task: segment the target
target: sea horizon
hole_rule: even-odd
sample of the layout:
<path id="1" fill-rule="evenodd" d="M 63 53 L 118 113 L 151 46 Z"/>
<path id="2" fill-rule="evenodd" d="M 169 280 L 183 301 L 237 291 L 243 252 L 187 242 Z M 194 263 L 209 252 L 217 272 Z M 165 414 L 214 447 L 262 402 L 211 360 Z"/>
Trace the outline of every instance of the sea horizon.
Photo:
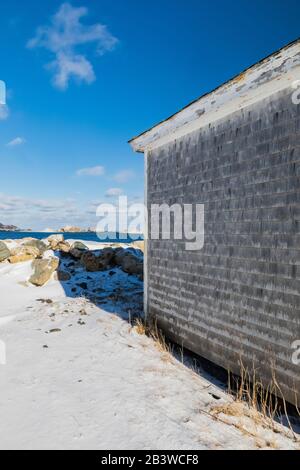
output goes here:
<path id="1" fill-rule="evenodd" d="M 0 231 L 0 240 L 6 240 L 13 239 L 17 240 L 29 237 L 41 240 L 47 238 L 52 235 L 63 235 L 65 239 L 70 239 L 81 240 L 85 241 L 115 243 L 119 242 L 124 243 L 130 243 L 137 240 L 143 240 L 143 235 L 135 234 L 127 235 L 119 233 L 115 234 L 117 235 L 107 232 L 107 237 L 104 239 L 98 237 L 97 232 L 86 231 L 80 232 L 55 232 L 15 231 Z"/>

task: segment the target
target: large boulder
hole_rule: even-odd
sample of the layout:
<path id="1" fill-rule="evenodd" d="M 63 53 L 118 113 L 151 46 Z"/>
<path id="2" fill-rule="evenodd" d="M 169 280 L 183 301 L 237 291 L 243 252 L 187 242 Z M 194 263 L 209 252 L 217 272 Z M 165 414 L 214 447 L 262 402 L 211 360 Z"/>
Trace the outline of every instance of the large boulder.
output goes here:
<path id="1" fill-rule="evenodd" d="M 133 254 L 130 253 L 125 256 L 124 257 L 121 266 L 122 270 L 128 274 L 141 275 L 143 274 L 143 263 L 140 259 L 133 255 Z"/>
<path id="2" fill-rule="evenodd" d="M 64 243 L 64 236 L 61 234 L 55 234 L 57 235 L 52 235 L 47 238 L 47 240 L 51 249 L 55 251 L 56 250 L 58 245 L 62 243 Z"/>
<path id="3" fill-rule="evenodd" d="M 98 258 L 94 253 L 90 252 L 85 252 L 87 253 L 83 253 L 81 257 L 81 262 L 82 264 L 88 272 L 95 272 L 100 271 L 99 266 L 99 262 Z"/>
<path id="4" fill-rule="evenodd" d="M 10 257 L 11 253 L 10 251 L 4 242 L 0 241 L 0 262 L 4 261 L 5 260 Z"/>
<path id="5" fill-rule="evenodd" d="M 99 259 L 99 263 L 101 270 L 107 269 L 114 263 L 115 251 L 113 248 L 107 247 L 102 250 L 98 258 Z"/>
<path id="6" fill-rule="evenodd" d="M 88 247 L 86 245 L 79 241 L 77 241 L 72 244 L 72 249 L 77 249 L 81 250 L 85 251 L 83 250 L 88 250 Z"/>
<path id="7" fill-rule="evenodd" d="M 115 251 L 114 261 L 117 266 L 121 266 L 124 258 L 129 253 L 123 248 L 117 248 Z"/>
<path id="8" fill-rule="evenodd" d="M 40 250 L 34 246 L 29 245 L 27 246 L 21 245 L 11 250 L 11 255 L 8 259 L 8 261 L 12 264 L 14 264 L 24 262 L 35 259 L 41 256 Z"/>
<path id="9" fill-rule="evenodd" d="M 70 251 L 69 252 L 72 257 L 78 260 L 81 259 L 82 255 L 86 252 L 88 252 L 88 247 L 81 242 L 75 242 L 71 247 Z"/>
<path id="10" fill-rule="evenodd" d="M 46 244 L 42 241 L 37 239 L 33 239 L 28 241 L 27 241 L 24 243 L 23 244 L 24 247 L 32 247 L 37 249 L 37 251 L 38 249 L 41 257 L 48 248 Z"/>
<path id="11" fill-rule="evenodd" d="M 114 261 L 117 266 L 120 266 L 123 271 L 129 274 L 140 275 L 144 274 L 143 273 L 143 261 L 135 255 L 132 251 L 124 249 L 118 249 L 115 255 L 114 260 Z"/>
<path id="12" fill-rule="evenodd" d="M 59 251 L 65 254 L 68 254 L 71 248 L 70 244 L 66 241 L 64 240 L 64 236 L 59 234 L 49 236 L 47 240 L 49 244 L 51 250 L 55 251 Z"/>
<path id="13" fill-rule="evenodd" d="M 14 264 L 30 261 L 36 259 L 32 255 L 24 253 L 19 253 L 21 254 L 14 255 L 8 258 L 9 263 Z"/>
<path id="14" fill-rule="evenodd" d="M 115 252 L 112 248 L 104 248 L 100 253 L 96 255 L 95 253 L 89 251 L 81 255 L 81 263 L 83 264 L 87 271 L 92 272 L 103 271 L 107 269 L 112 265 Z"/>
<path id="15" fill-rule="evenodd" d="M 53 257 L 48 259 L 38 259 L 33 261 L 32 265 L 34 272 L 32 276 L 30 277 L 29 282 L 36 286 L 42 286 L 49 281 L 53 273 L 58 269 L 59 265 L 59 259 Z"/>
<path id="16" fill-rule="evenodd" d="M 69 253 L 71 248 L 68 242 L 63 242 L 59 243 L 56 247 L 56 250 L 61 252 L 65 254 L 68 254 Z"/>
<path id="17" fill-rule="evenodd" d="M 55 279 L 61 282 L 66 282 L 70 280 L 71 278 L 71 274 L 66 271 L 58 270 L 55 274 Z"/>

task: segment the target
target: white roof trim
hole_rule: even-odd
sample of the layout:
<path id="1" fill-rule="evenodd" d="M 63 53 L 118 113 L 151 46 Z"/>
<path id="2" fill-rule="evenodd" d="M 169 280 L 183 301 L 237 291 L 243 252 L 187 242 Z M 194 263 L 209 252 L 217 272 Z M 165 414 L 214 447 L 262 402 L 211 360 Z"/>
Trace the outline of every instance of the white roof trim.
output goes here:
<path id="1" fill-rule="evenodd" d="M 246 107 L 291 86 L 291 94 L 293 93 L 292 86 L 293 82 L 300 79 L 300 40 L 299 40 L 260 62 L 227 83 L 218 88 L 214 91 L 200 98 L 176 114 L 130 141 L 132 148 L 138 152 L 145 152 L 161 146 L 220 119 L 238 110 Z"/>

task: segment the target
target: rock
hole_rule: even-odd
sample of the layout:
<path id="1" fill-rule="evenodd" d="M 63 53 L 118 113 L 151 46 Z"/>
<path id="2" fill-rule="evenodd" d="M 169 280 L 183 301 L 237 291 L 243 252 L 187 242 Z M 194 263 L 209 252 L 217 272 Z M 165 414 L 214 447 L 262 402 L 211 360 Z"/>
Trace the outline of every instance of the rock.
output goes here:
<path id="1" fill-rule="evenodd" d="M 69 253 L 73 258 L 77 260 L 81 259 L 81 258 L 83 254 L 83 250 L 80 250 L 76 248 L 71 248 L 69 252 Z"/>
<path id="2" fill-rule="evenodd" d="M 82 242 L 76 241 L 76 242 L 72 244 L 72 249 L 85 250 L 87 251 L 88 249 L 88 247 L 84 244 Z"/>
<path id="3" fill-rule="evenodd" d="M 124 258 L 128 252 L 126 252 L 126 250 L 122 248 L 118 248 L 115 250 L 115 254 L 114 261 L 117 266 L 121 266 Z"/>
<path id="4" fill-rule="evenodd" d="M 34 273 L 29 280 L 30 283 L 37 286 L 43 286 L 51 277 L 54 272 L 59 266 L 59 262 L 58 258 L 53 258 L 37 260 L 33 261 L 32 266 L 34 270 Z"/>
<path id="5" fill-rule="evenodd" d="M 88 251 L 88 248 L 83 243 L 79 242 L 75 242 L 71 247 L 71 248 L 69 252 L 72 257 L 79 260 L 82 257 L 83 253 Z"/>
<path id="6" fill-rule="evenodd" d="M 4 261 L 5 260 L 10 257 L 11 253 L 9 249 L 7 247 L 5 243 L 0 241 L 0 262 Z"/>
<path id="7" fill-rule="evenodd" d="M 67 242 L 63 242 L 59 243 L 56 247 L 56 251 L 57 250 L 63 253 L 67 253 L 66 254 L 70 252 L 71 247 L 70 246 Z"/>
<path id="8" fill-rule="evenodd" d="M 71 275 L 68 272 L 64 271 L 59 271 L 61 270 L 57 271 L 56 276 L 55 275 L 56 280 L 60 281 L 61 282 L 66 282 L 70 280 L 71 279 Z"/>
<path id="9" fill-rule="evenodd" d="M 111 248 L 106 248 L 101 251 L 99 256 L 92 252 L 87 252 L 83 254 L 81 258 L 81 262 L 85 267 L 88 272 L 92 272 L 103 271 L 109 268 L 113 261 L 115 255 L 115 251 Z"/>
<path id="10" fill-rule="evenodd" d="M 144 274 L 143 273 L 143 262 L 138 258 L 132 254 L 127 254 L 123 259 L 121 267 L 122 267 L 123 271 L 129 274 L 140 275 Z"/>
<path id="11" fill-rule="evenodd" d="M 55 251 L 56 250 L 58 245 L 62 243 L 64 243 L 64 236 L 59 234 L 55 235 L 53 235 L 47 238 L 47 240 L 51 249 Z"/>
<path id="12" fill-rule="evenodd" d="M 47 246 L 43 241 L 35 239 L 33 239 L 28 241 L 27 241 L 22 245 L 26 247 L 31 247 L 35 248 L 39 250 L 41 257 L 46 250 L 47 250 Z"/>
<path id="13" fill-rule="evenodd" d="M 26 245 L 28 246 L 23 246 L 20 251 L 21 251 L 26 254 L 32 256 L 33 258 L 37 258 L 41 256 L 42 256 L 43 253 L 41 252 L 39 248 L 33 245 Z"/>
<path id="14" fill-rule="evenodd" d="M 24 262 L 29 261 L 35 259 L 35 257 L 29 254 L 28 254 L 22 253 L 24 254 L 15 255 L 10 257 L 8 260 L 11 264 L 15 264 Z"/>
<path id="15" fill-rule="evenodd" d="M 24 262 L 35 259 L 41 256 L 40 250 L 37 247 L 29 245 L 30 246 L 24 246 L 20 246 L 15 248 L 11 250 L 11 255 L 8 260 L 11 264 L 14 264 Z"/>
<path id="16" fill-rule="evenodd" d="M 52 242 L 61 243 L 65 241 L 64 239 L 64 235 L 60 234 L 56 234 L 49 236 L 47 239 L 50 244 Z"/>
<path id="17" fill-rule="evenodd" d="M 131 247 L 139 250 L 144 253 L 145 249 L 145 241 L 143 240 L 139 240 L 141 241 L 135 241 L 130 245 Z"/>
<path id="18" fill-rule="evenodd" d="M 114 258 L 115 263 L 122 268 L 123 271 L 129 274 L 142 275 L 143 273 L 143 262 L 136 256 L 131 252 L 131 251 L 122 249 L 117 251 Z"/>
<path id="19" fill-rule="evenodd" d="M 99 261 L 100 263 L 103 267 L 103 269 L 107 269 L 110 265 L 112 265 L 115 255 L 115 250 L 111 248 L 104 248 L 101 252 L 99 257 Z"/>
<path id="20" fill-rule="evenodd" d="M 94 253 L 90 252 L 85 252 L 87 253 L 82 254 L 81 258 L 81 262 L 85 268 L 88 272 L 95 272 L 100 271 L 99 266 L 99 262 L 98 258 Z"/>
<path id="21" fill-rule="evenodd" d="M 53 304 L 53 300 L 51 299 L 38 299 L 35 301 L 47 304 Z"/>

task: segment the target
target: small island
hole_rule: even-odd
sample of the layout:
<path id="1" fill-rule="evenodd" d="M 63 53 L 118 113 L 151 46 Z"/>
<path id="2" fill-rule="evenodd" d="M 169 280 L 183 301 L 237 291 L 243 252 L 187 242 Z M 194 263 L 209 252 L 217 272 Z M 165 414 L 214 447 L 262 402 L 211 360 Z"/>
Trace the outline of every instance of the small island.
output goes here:
<path id="1" fill-rule="evenodd" d="M 19 228 L 13 225 L 5 225 L 1 223 L 0 224 L 0 231 L 22 231 Z"/>

